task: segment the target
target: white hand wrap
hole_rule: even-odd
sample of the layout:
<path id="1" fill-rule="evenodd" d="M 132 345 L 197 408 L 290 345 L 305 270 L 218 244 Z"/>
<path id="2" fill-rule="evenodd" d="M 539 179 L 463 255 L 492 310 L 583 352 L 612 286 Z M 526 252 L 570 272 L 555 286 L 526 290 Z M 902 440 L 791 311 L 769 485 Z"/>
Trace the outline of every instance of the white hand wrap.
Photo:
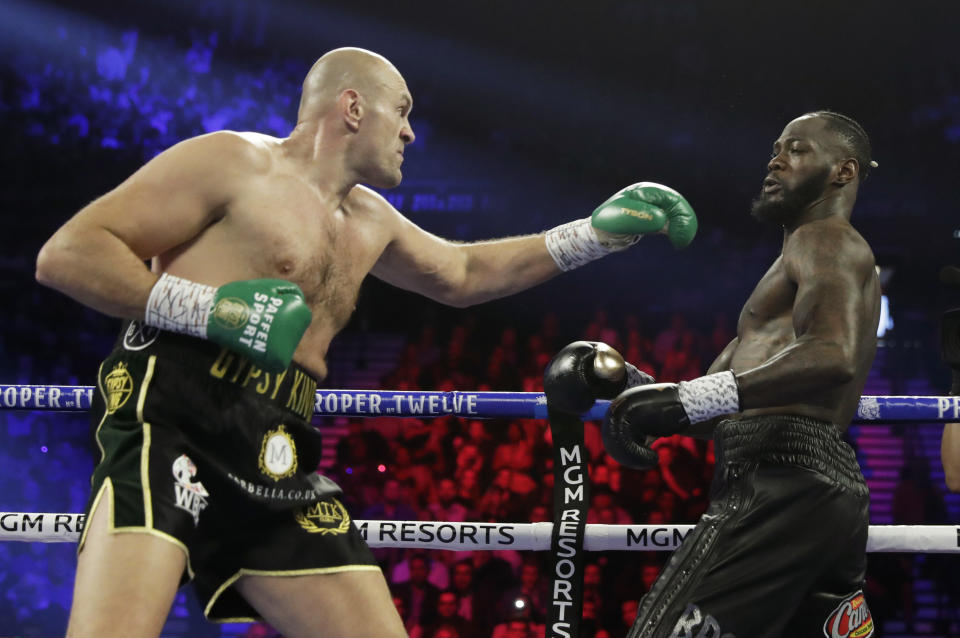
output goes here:
<path id="1" fill-rule="evenodd" d="M 547 231 L 545 237 L 547 249 L 557 265 L 563 271 L 569 271 L 612 253 L 626 248 L 639 241 L 641 235 L 618 235 L 597 230 L 592 227 L 590 217 L 560 225 Z"/>
<path id="2" fill-rule="evenodd" d="M 626 387 L 627 389 L 638 386 L 653 383 L 655 382 L 654 378 L 647 374 L 641 371 L 632 364 L 625 362 L 627 381 Z"/>
<path id="3" fill-rule="evenodd" d="M 717 416 L 739 412 L 739 389 L 733 371 L 726 371 L 705 376 L 689 381 L 683 381 L 678 384 L 678 392 L 680 401 L 688 416 L 691 424 L 709 420 Z"/>
<path id="4" fill-rule="evenodd" d="M 177 277 L 164 273 L 151 290 L 146 307 L 145 321 L 147 325 L 170 331 L 206 338 L 208 318 L 212 309 L 216 288 Z"/>

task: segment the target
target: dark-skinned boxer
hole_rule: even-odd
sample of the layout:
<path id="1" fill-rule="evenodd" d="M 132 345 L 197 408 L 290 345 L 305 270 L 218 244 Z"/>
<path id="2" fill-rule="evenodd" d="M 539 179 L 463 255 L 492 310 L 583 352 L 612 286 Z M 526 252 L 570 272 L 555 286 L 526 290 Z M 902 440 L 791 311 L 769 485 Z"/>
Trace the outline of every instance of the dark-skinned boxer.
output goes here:
<path id="1" fill-rule="evenodd" d="M 880 287 L 872 251 L 849 221 L 859 185 L 872 163 L 868 138 L 856 122 L 837 113 L 817 111 L 791 121 L 775 142 L 761 193 L 752 206 L 754 217 L 783 225 L 783 251 L 757 285 L 740 314 L 737 335 L 703 377 L 675 384 L 646 384 L 624 390 L 612 402 L 603 425 L 604 447 L 619 463 L 638 468 L 653 468 L 658 458 L 648 446 L 651 438 L 681 434 L 715 439 L 716 467 L 709 508 L 642 601 L 629 638 L 782 637 L 864 638 L 873 634 L 873 622 L 862 592 L 866 563 L 869 494 L 852 450 L 841 437 L 854 414 L 875 353 L 880 304 Z M 592 355 L 573 343 L 557 357 L 584 358 L 584 362 L 548 368 L 545 386 L 548 395 L 610 395 L 610 378 L 626 385 L 624 371 L 597 370 L 585 361 Z"/>

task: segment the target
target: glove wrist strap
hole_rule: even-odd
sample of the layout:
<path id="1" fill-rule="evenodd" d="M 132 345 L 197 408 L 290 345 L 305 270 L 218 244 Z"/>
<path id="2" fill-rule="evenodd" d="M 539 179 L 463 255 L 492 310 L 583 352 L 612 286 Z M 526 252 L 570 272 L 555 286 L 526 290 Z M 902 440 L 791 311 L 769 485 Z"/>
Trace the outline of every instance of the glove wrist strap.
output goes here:
<path id="1" fill-rule="evenodd" d="M 150 291 L 145 313 L 145 324 L 159 329 L 187 334 L 194 337 L 207 338 L 207 323 L 213 304 L 216 288 L 164 273 Z"/>
<path id="2" fill-rule="evenodd" d="M 683 381 L 678 384 L 678 393 L 680 401 L 689 418 L 691 424 L 709 420 L 717 416 L 735 413 L 740 411 L 739 390 L 736 378 L 732 371 L 726 371 L 701 377 L 690 381 Z"/>
<path id="3" fill-rule="evenodd" d="M 626 236 L 628 240 L 622 241 L 601 241 L 596 230 L 592 227 L 590 218 L 583 218 L 552 228 L 545 233 L 545 240 L 547 249 L 557 265 L 563 271 L 569 271 L 612 253 L 625 248 L 639 240 L 639 235 Z"/>

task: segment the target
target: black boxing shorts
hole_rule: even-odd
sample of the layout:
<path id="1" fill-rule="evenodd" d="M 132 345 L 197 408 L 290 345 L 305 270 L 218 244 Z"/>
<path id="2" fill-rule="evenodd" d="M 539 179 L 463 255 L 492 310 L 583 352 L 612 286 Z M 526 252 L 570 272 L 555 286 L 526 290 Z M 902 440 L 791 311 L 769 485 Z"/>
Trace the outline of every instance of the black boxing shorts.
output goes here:
<path id="1" fill-rule="evenodd" d="M 864 638 L 873 635 L 873 621 L 863 594 L 866 564 L 869 493 L 853 452 L 834 424 L 796 416 L 767 415 L 721 422 L 715 430 L 716 464 L 710 506 L 641 602 L 636 620 L 627 638 L 760 638 L 791 637 Z"/>
<path id="2" fill-rule="evenodd" d="M 338 497 L 343 493 L 334 482 L 316 473 L 321 454 L 320 435 L 311 425 L 317 381 L 295 363 L 281 373 L 267 373 L 244 358 L 203 340 L 149 328 L 138 322 L 127 323 L 113 351 L 101 364 L 91 413 L 95 440 L 102 456 L 93 473 L 88 519 L 103 500 L 108 504 L 110 532 L 148 533 L 178 545 L 188 557 L 182 582 L 193 580 L 206 616 L 214 621 L 237 622 L 260 618 L 231 585 L 243 575 L 301 575 L 363 570 L 378 571 L 379 567 Z"/>

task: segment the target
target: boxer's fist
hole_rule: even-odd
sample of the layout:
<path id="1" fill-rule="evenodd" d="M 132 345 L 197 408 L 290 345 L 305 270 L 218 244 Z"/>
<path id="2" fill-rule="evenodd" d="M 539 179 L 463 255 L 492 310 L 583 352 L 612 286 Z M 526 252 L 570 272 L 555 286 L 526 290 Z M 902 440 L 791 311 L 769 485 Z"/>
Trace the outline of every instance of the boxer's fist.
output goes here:
<path id="1" fill-rule="evenodd" d="M 647 469 L 657 466 L 658 454 L 644 444 L 648 437 L 668 436 L 680 432 L 690 425 L 690 420 L 679 399 L 677 384 L 666 383 L 634 387 L 621 394 L 612 401 L 602 426 L 602 439 L 606 452 L 620 464 L 637 469 Z"/>
<path id="2" fill-rule="evenodd" d="M 636 468 L 652 467 L 648 462 L 657 460 L 655 453 L 643 444 L 649 437 L 661 437 L 681 433 L 691 424 L 738 412 L 740 408 L 739 385 L 733 372 L 729 370 L 674 384 L 670 383 L 644 385 L 626 390 L 612 401 L 602 427 L 603 442 L 608 453 L 621 464 Z"/>
<path id="3" fill-rule="evenodd" d="M 218 288 L 213 303 L 213 308 L 207 323 L 207 338 L 252 360 L 254 364 L 268 371 L 280 372 L 288 367 L 299 342 L 312 319 L 312 314 L 299 287 L 291 282 L 275 279 L 256 279 L 231 282 Z"/>
<path id="4" fill-rule="evenodd" d="M 288 367 L 298 343 L 311 322 L 312 314 L 299 287 L 290 282 L 276 279 L 260 279 L 235 281 L 216 288 L 164 273 L 152 288 L 145 311 L 145 324 L 162 329 L 207 339 L 247 357 L 257 366 L 272 372 L 280 372 Z"/>
<path id="5" fill-rule="evenodd" d="M 627 372 L 625 363 L 621 355 L 607 344 L 600 342 L 576 341 L 564 347 L 549 363 L 544 373 L 544 390 L 550 407 L 566 413 L 579 415 L 588 412 L 598 398 L 614 398 L 627 387 Z"/>
<path id="6" fill-rule="evenodd" d="M 685 248 L 693 239 L 697 230 L 697 220 L 693 209 L 683 196 L 671 188 L 651 182 L 641 182 L 627 187 L 616 193 L 594 211 L 591 217 L 591 224 L 602 243 L 631 243 L 644 234 L 665 233 L 674 248 Z"/>

